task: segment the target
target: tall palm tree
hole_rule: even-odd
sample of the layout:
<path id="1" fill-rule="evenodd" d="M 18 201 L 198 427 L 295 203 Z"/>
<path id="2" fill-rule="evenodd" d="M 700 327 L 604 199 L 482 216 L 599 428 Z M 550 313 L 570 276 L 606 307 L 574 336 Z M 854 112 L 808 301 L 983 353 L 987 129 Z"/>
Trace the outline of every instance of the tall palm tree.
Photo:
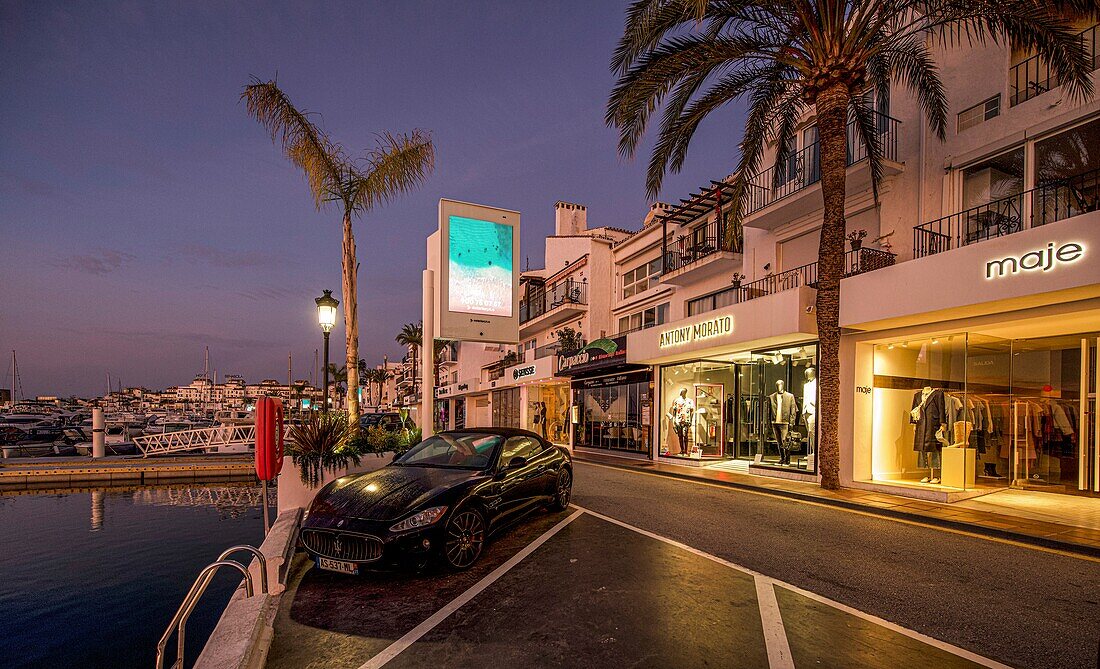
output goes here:
<path id="1" fill-rule="evenodd" d="M 661 110 L 657 137 L 648 166 L 646 185 L 648 195 L 656 198 L 667 170 L 677 172 L 683 167 L 690 142 L 702 119 L 733 100 L 746 99 L 748 111 L 737 167 L 731 182 L 733 220 L 739 225 L 750 178 L 759 171 L 767 143 L 791 148 L 798 122 L 809 112 L 815 113 L 819 135 L 820 177 L 824 211 L 819 246 L 819 278 L 815 308 L 819 335 L 819 461 L 823 487 L 839 488 L 839 323 L 840 281 L 843 276 L 845 183 L 849 119 L 857 139 L 865 146 L 876 199 L 882 172 L 880 142 L 868 92 L 883 100 L 894 81 L 915 96 L 931 130 L 944 140 L 949 107 L 932 48 L 1006 40 L 1046 59 L 1055 78 L 1077 100 L 1091 95 L 1090 62 L 1067 17 L 1074 14 L 1097 15 L 1095 0 L 638 0 L 627 9 L 624 32 L 614 53 L 611 67 L 619 78 L 609 98 L 605 121 L 619 131 L 619 154 L 634 157 L 653 115 Z M 778 181 L 785 151 L 777 151 L 774 174 Z"/>
<path id="2" fill-rule="evenodd" d="M 413 377 L 413 385 L 414 391 L 417 386 L 418 377 L 417 370 L 418 352 L 422 345 L 422 322 L 416 323 L 406 323 L 395 338 L 395 341 L 405 347 L 412 347 Z"/>
<path id="3" fill-rule="evenodd" d="M 305 174 L 317 208 L 321 209 L 326 203 L 335 202 L 341 207 L 343 216 L 342 271 L 348 378 L 348 403 L 349 423 L 354 431 L 359 428 L 358 367 L 357 259 L 352 219 L 420 185 L 434 167 L 434 148 L 429 134 L 418 130 L 402 135 L 378 134 L 375 148 L 354 159 L 340 143 L 333 141 L 321 127 L 314 123 L 309 112 L 297 108 L 273 80 L 265 82 L 255 79 L 243 91 L 241 98 L 246 104 L 247 112 L 270 132 L 272 139 Z"/>

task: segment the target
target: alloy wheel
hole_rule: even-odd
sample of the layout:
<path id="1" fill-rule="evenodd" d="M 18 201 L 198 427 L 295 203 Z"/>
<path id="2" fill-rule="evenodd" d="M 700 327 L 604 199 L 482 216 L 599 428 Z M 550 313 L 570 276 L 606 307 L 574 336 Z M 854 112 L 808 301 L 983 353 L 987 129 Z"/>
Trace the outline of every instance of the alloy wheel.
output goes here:
<path id="1" fill-rule="evenodd" d="M 448 563 L 454 568 L 463 569 L 473 564 L 479 556 L 483 546 L 485 537 L 485 523 L 480 513 L 474 510 L 461 511 L 451 518 L 447 526 L 447 537 L 444 547 L 445 556 Z"/>
<path id="2" fill-rule="evenodd" d="M 569 471 L 563 468 L 558 477 L 555 498 L 555 506 L 562 510 L 567 509 L 571 496 L 571 475 Z"/>

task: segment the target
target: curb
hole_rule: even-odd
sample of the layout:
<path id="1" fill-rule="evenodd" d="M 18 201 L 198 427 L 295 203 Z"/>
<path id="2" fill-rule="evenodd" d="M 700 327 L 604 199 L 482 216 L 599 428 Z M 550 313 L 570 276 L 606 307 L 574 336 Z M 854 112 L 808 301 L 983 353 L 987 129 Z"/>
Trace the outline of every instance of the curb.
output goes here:
<path id="1" fill-rule="evenodd" d="M 1100 548 L 1046 537 L 1041 537 L 1005 530 L 891 509 L 866 505 L 845 500 L 823 497 L 791 491 L 758 486 L 737 482 L 707 479 L 677 472 L 653 470 L 635 465 L 591 459 L 574 454 L 575 461 L 629 471 L 656 475 L 687 482 L 704 483 L 801 501 L 811 502 L 880 516 L 966 532 L 1100 559 Z"/>

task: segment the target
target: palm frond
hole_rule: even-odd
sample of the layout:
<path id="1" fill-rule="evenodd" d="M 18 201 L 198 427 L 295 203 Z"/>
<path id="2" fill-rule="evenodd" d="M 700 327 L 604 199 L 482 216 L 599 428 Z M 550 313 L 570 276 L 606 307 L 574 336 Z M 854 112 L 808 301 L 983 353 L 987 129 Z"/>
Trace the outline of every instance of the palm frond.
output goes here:
<path id="1" fill-rule="evenodd" d="M 241 95 L 248 113 L 269 131 L 272 139 L 305 174 L 317 208 L 337 193 L 341 175 L 345 169 L 348 161 L 341 147 L 330 140 L 326 133 L 309 119 L 309 113 L 297 109 L 286 94 L 279 88 L 275 80 L 264 82 L 254 78 L 253 83 L 245 87 Z"/>
<path id="2" fill-rule="evenodd" d="M 434 168 L 435 153 L 430 134 L 419 129 L 402 135 L 381 134 L 375 149 L 370 152 L 352 183 L 350 201 L 354 210 L 365 211 L 419 186 Z"/>

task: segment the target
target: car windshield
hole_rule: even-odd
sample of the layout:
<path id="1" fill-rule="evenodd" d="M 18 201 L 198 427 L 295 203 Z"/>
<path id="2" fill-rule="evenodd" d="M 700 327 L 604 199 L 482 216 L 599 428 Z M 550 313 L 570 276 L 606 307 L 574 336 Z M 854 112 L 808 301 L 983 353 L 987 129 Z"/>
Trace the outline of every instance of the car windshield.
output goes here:
<path id="1" fill-rule="evenodd" d="M 433 467 L 476 470 L 488 468 L 495 452 L 502 440 L 502 436 L 483 433 L 444 433 L 427 438 L 394 461 L 394 465 L 403 466 Z"/>

